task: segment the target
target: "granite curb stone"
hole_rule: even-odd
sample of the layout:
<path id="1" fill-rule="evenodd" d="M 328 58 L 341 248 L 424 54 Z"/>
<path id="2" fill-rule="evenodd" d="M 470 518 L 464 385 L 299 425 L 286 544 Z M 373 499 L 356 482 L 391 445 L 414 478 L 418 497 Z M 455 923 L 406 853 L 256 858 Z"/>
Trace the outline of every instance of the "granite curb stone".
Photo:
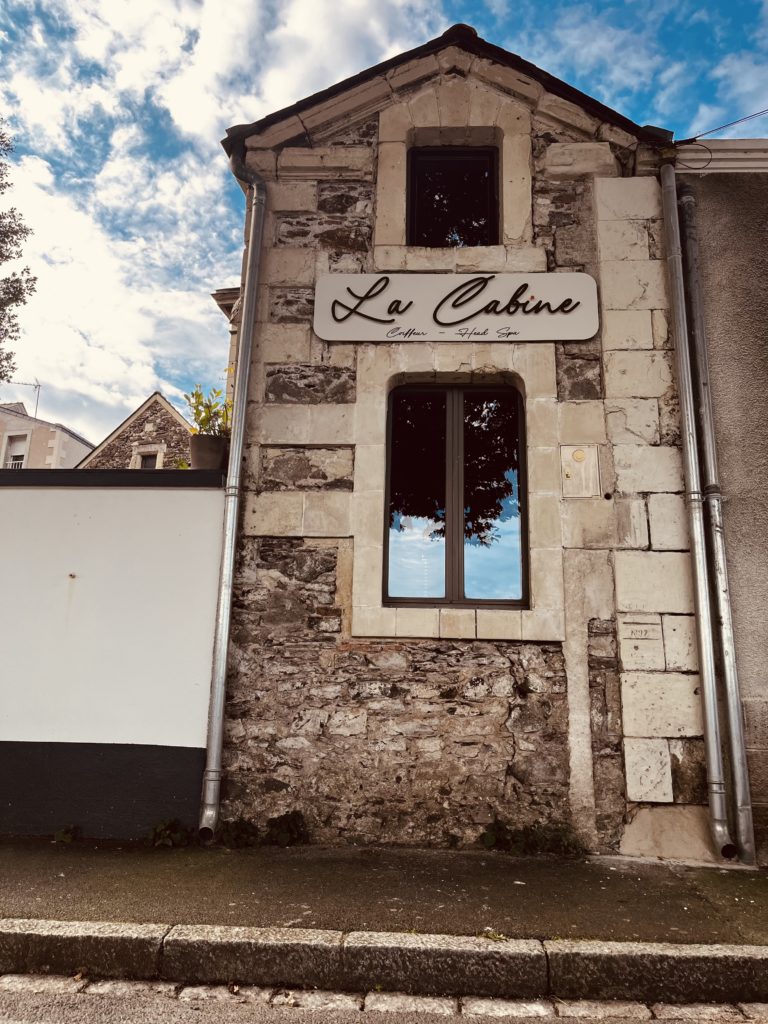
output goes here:
<path id="1" fill-rule="evenodd" d="M 81 971 L 103 978 L 150 978 L 157 976 L 163 940 L 171 926 L 164 924 L 145 924 L 105 922 L 83 922 L 25 919 L 2 919 L 0 923 L 0 973 L 17 973 L 74 974 Z"/>
<path id="2" fill-rule="evenodd" d="M 161 971 L 163 977 L 170 980 L 208 984 L 235 982 L 246 985 L 292 987 L 299 981 L 302 986 L 332 989 L 344 987 L 341 966 L 342 933 L 338 931 L 283 928 L 256 928 L 221 926 L 192 926 L 180 925 L 172 928 L 164 940 Z"/>
<path id="3" fill-rule="evenodd" d="M 356 932 L 346 936 L 342 951 L 345 983 L 353 989 L 380 986 L 385 990 L 422 994 L 534 997 L 545 995 L 547 990 L 547 964 L 542 944 L 535 940 L 512 940 L 494 941 L 483 938 L 427 934 Z"/>
<path id="4" fill-rule="evenodd" d="M 543 942 L 548 961 L 551 992 L 563 999 L 607 999 L 675 1003 L 713 1002 L 728 1003 L 768 1000 L 768 947 L 758 946 L 610 942 L 559 940 Z"/>
<path id="5" fill-rule="evenodd" d="M 287 988 L 298 987 L 354 992 L 374 989 L 418 995 L 571 1000 L 628 1000 L 671 1004 L 711 1002 L 768 1005 L 768 946 L 606 942 L 579 940 L 493 940 L 481 937 L 385 932 L 352 932 L 283 928 L 262 928 L 0 919 L 0 974 L 73 975 L 80 972 L 93 979 L 162 979 L 189 986 L 231 983 Z"/>

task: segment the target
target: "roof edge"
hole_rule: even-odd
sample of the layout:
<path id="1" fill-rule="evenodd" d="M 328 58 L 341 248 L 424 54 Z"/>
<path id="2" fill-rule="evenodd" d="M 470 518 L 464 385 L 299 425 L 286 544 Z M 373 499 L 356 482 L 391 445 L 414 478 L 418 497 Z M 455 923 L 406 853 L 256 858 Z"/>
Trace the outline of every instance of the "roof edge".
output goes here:
<path id="1" fill-rule="evenodd" d="M 192 432 L 192 426 L 160 391 L 156 390 L 120 423 L 97 445 L 77 463 L 74 469 L 84 469 L 90 461 L 94 458 L 127 426 L 132 422 L 155 400 L 159 400 L 163 407 Z"/>
<path id="2" fill-rule="evenodd" d="M 635 136 L 640 141 L 653 145 L 669 144 L 671 133 L 651 126 L 641 126 L 604 104 L 513 53 L 481 38 L 473 27 L 460 23 L 452 26 L 441 35 L 413 49 L 406 51 L 254 122 L 230 127 L 221 143 L 228 156 L 240 150 L 245 139 L 253 134 L 357 86 L 402 64 L 440 51 L 450 46 L 456 46 L 468 52 L 521 72 L 538 82 L 549 92 L 580 106 L 601 121 L 608 122 Z"/>

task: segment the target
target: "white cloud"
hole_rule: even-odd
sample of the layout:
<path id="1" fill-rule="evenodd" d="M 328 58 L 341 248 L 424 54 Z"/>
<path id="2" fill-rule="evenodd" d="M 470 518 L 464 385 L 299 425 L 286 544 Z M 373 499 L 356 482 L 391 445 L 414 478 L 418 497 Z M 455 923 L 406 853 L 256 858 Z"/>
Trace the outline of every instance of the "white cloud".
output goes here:
<path id="1" fill-rule="evenodd" d="M 226 322 L 206 292 L 211 289 L 161 286 L 149 276 L 142 282 L 141 251 L 136 251 L 134 260 L 126 258 L 126 244 L 109 236 L 90 212 L 81 209 L 73 199 L 54 192 L 55 179 L 48 164 L 39 157 L 25 157 L 14 170 L 13 199 L 34 232 L 25 246 L 24 261 L 32 266 L 38 278 L 37 291 L 22 312 L 23 336 L 17 347 L 18 380 L 41 380 L 45 405 L 40 414 L 64 421 L 64 409 L 72 414 L 68 425 L 97 441 L 156 388 L 178 396 L 179 388 L 173 381 L 184 371 L 195 371 L 201 380 L 217 377 L 226 361 L 228 342 Z"/>

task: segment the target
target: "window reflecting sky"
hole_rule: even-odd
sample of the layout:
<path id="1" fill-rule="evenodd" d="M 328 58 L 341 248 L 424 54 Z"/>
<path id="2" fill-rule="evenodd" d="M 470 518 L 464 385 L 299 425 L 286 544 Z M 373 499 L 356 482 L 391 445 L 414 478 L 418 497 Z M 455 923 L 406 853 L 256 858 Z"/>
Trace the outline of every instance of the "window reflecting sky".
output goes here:
<path id="1" fill-rule="evenodd" d="M 522 591 L 521 511 L 519 461 L 519 396 L 511 389 L 396 391 L 392 397 L 388 573 L 388 597 L 460 600 L 521 600 Z M 462 552 L 464 585 L 460 590 L 460 568 L 449 578 L 446 560 L 447 551 Z M 461 473 L 453 475 L 457 486 L 463 479 L 463 494 L 455 488 L 447 498 L 446 472 L 449 462 L 457 470 L 462 459 Z"/>
<path id="2" fill-rule="evenodd" d="M 389 595 L 400 597 L 445 597 L 445 546 L 444 537 L 435 531 L 440 529 L 436 521 L 422 517 L 396 516 L 390 529 L 389 540 Z"/>

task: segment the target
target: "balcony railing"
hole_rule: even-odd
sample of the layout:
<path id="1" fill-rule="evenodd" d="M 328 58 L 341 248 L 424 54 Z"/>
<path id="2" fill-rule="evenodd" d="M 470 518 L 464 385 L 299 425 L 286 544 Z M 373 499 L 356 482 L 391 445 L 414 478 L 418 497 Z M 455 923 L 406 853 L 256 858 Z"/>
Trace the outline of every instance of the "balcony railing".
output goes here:
<path id="1" fill-rule="evenodd" d="M 12 458 L 12 459 L 4 463 L 4 469 L 23 469 L 23 459 L 16 459 Z"/>

